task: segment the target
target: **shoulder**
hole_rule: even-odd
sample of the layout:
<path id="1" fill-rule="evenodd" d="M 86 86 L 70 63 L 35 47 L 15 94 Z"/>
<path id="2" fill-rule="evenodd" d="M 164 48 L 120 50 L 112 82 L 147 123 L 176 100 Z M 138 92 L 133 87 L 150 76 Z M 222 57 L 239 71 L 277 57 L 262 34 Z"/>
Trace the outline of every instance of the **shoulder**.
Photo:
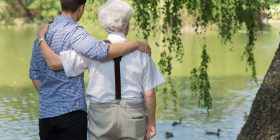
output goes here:
<path id="1" fill-rule="evenodd" d="M 81 32 L 85 32 L 83 27 L 81 26 L 76 23 L 71 23 L 62 21 L 60 22 L 54 22 L 49 25 L 49 32 L 63 31 L 64 32 L 77 32 L 77 31 Z"/>
<path id="2" fill-rule="evenodd" d="M 134 57 L 138 57 L 143 61 L 152 61 L 150 57 L 147 53 L 142 52 L 138 50 L 136 50 L 132 52 L 128 54 L 126 54 Z"/>
<path id="3" fill-rule="evenodd" d="M 137 51 L 134 52 L 138 54 L 140 59 L 141 59 L 142 65 L 144 67 L 146 67 L 148 65 L 154 64 L 153 60 L 152 59 L 148 54 L 137 50 Z"/>
<path id="4" fill-rule="evenodd" d="M 129 55 L 138 56 L 142 58 L 140 59 L 145 58 L 149 58 L 149 55 L 146 53 L 142 52 L 138 50 L 136 50 L 132 52 L 126 55 Z"/>
<path id="5" fill-rule="evenodd" d="M 146 62 L 144 63 L 149 63 L 153 62 L 153 61 L 150 56 L 146 53 L 142 52 L 139 51 L 142 61 Z"/>
<path id="6" fill-rule="evenodd" d="M 138 50 L 139 54 L 140 52 L 141 58 L 146 59 L 150 59 L 150 56 L 146 53 L 139 51 Z"/>

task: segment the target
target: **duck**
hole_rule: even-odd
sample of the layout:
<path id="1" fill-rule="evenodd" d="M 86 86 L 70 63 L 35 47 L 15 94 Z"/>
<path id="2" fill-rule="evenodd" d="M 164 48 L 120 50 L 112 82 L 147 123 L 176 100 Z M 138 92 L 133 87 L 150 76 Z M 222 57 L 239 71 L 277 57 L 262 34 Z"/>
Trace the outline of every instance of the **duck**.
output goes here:
<path id="1" fill-rule="evenodd" d="M 181 124 L 182 119 L 180 117 L 179 122 L 175 121 L 172 123 L 172 126 L 176 126 L 180 124 Z"/>
<path id="2" fill-rule="evenodd" d="M 165 138 L 168 139 L 174 137 L 173 133 L 171 132 L 165 132 Z"/>
<path id="3" fill-rule="evenodd" d="M 244 112 L 244 121 L 246 121 L 248 117 L 248 116 L 247 112 Z"/>
<path id="4" fill-rule="evenodd" d="M 221 129 L 217 129 L 217 132 L 206 131 L 206 135 L 215 135 L 219 136 L 220 134 Z"/>

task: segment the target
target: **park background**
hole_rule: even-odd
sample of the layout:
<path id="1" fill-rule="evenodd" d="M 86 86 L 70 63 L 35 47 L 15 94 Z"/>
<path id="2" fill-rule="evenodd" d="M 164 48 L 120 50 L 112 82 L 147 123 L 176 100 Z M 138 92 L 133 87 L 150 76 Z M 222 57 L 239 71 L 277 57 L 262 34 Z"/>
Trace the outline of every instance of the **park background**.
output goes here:
<path id="1" fill-rule="evenodd" d="M 203 37 L 195 32 L 193 25 L 194 18 L 185 14 L 183 19 L 182 38 L 184 49 L 183 63 L 173 61 L 172 65 L 174 70 L 172 77 L 172 82 L 177 92 L 176 96 L 169 94 L 157 93 L 157 123 L 158 133 L 154 140 L 165 140 L 165 132 L 172 132 L 175 136 L 169 139 L 180 140 L 217 140 L 235 140 L 245 122 L 244 114 L 249 112 L 254 98 L 274 55 L 279 43 L 280 15 L 278 15 L 278 10 L 280 6 L 277 1 L 271 1 L 272 18 L 266 21 L 264 27 L 263 31 L 258 34 L 254 52 L 256 61 L 256 66 L 258 85 L 252 81 L 250 72 L 246 71 L 247 66 L 246 62 L 241 60 L 247 41 L 246 29 L 241 29 L 233 38 L 232 43 L 225 45 L 219 36 L 217 29 L 214 27 L 206 31 L 206 41 L 209 48 L 208 52 L 211 59 L 208 72 L 211 85 L 211 92 L 213 100 L 212 107 L 209 111 L 197 107 L 197 100 L 192 94 L 190 90 L 190 73 L 193 67 L 197 67 L 200 63 L 201 49 Z M 48 0 L 44 1 L 36 0 L 0 0 L 0 87 L 0 139 L 7 140 L 38 140 L 38 95 L 33 87 L 29 77 L 29 62 L 38 24 L 52 20 L 53 16 L 59 14 L 59 2 L 56 0 Z M 97 19 L 97 11 L 101 1 L 96 1 L 92 4 L 88 4 L 84 15 L 79 23 L 90 33 L 98 39 L 106 39 L 106 33 L 101 27 Z M 157 64 L 161 55 L 157 52 L 160 48 L 156 46 L 154 41 L 159 37 L 155 36 L 148 40 L 152 48 L 152 58 Z M 137 29 L 133 26 L 136 21 L 132 19 L 130 32 L 128 38 L 131 39 L 142 39 L 142 36 Z M 205 135 L 205 131 L 216 131 L 218 128 L 222 130 L 220 137 Z M 171 125 L 173 121 L 177 121 L 182 117 L 182 124 L 175 126 Z M 161 88 L 169 85 L 165 84 L 158 88 Z"/>

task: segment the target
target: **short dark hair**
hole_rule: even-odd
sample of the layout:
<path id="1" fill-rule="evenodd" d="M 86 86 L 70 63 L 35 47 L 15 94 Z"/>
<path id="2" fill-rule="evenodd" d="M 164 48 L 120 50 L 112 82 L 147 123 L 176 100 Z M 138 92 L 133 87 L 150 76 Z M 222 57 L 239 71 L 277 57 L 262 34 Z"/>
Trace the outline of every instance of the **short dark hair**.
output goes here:
<path id="1" fill-rule="evenodd" d="M 62 11 L 74 12 L 78 10 L 79 6 L 84 5 L 86 2 L 86 0 L 60 0 Z"/>

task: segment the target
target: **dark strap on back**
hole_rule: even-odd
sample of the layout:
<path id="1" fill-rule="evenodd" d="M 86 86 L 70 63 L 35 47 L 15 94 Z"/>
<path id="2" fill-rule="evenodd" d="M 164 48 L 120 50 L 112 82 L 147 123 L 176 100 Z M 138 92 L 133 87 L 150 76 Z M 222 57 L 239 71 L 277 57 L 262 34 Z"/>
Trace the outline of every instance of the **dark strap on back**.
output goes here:
<path id="1" fill-rule="evenodd" d="M 115 91 L 116 91 L 115 95 L 115 99 L 117 100 L 121 100 L 121 84 L 120 69 L 120 63 L 122 56 L 118 57 L 114 59 L 115 71 Z"/>
<path id="2" fill-rule="evenodd" d="M 121 79 L 120 74 L 121 76 L 120 71 L 120 63 L 122 56 L 121 56 L 119 57 L 118 57 L 114 59 L 115 75 L 115 99 L 117 100 L 121 100 Z M 108 40 L 104 40 L 105 43 L 111 44 L 112 43 Z"/>

